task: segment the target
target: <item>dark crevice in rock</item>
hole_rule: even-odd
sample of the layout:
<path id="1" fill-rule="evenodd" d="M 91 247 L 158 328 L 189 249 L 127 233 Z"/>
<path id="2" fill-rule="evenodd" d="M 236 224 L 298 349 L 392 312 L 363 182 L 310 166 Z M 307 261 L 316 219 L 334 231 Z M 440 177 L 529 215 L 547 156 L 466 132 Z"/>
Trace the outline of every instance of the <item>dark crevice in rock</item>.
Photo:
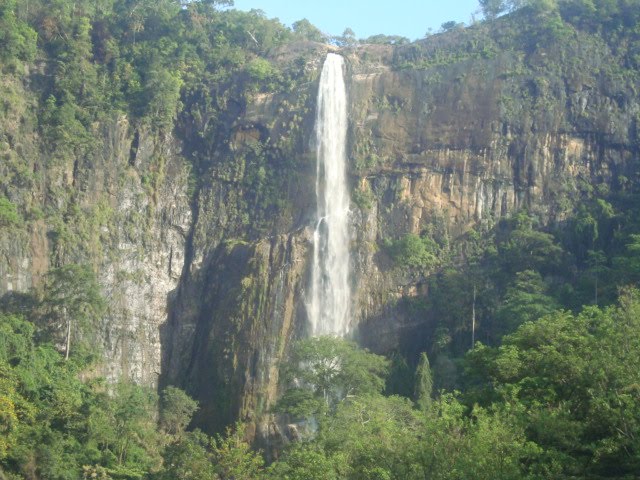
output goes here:
<path id="1" fill-rule="evenodd" d="M 137 154 L 140 142 L 140 137 L 139 130 L 136 129 L 131 145 L 129 153 L 129 157 L 128 162 L 129 166 L 135 167 L 136 163 Z"/>

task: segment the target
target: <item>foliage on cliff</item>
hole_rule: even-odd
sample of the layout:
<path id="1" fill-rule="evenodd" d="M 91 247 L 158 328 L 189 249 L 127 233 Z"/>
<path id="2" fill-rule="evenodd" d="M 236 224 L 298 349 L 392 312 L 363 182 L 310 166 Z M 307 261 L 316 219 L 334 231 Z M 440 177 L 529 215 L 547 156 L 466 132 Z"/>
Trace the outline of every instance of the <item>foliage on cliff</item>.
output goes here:
<path id="1" fill-rule="evenodd" d="M 93 335 L 109 305 L 98 294 L 92 267 L 70 265 L 69 260 L 101 247 L 113 213 L 103 202 L 88 206 L 80 201 L 74 172 L 83 162 L 92 165 L 100 123 L 121 116 L 162 136 L 173 130 L 195 142 L 185 147 L 195 173 L 205 172 L 228 133 L 229 118 L 250 96 L 291 90 L 305 75 L 304 57 L 282 67 L 267 55 L 286 42 L 324 38 L 309 22 L 299 21 L 292 32 L 259 12 L 219 11 L 217 1 L 138 0 L 26 2 L 0 1 L 1 124 L 0 129 L 0 228 L 16 236 L 46 218 L 54 265 L 37 295 L 13 298 L 0 318 L 0 476 L 11 479 L 142 478 L 191 478 L 206 479 L 631 478 L 640 468 L 638 371 L 640 300 L 635 289 L 618 296 L 619 288 L 640 282 L 640 192 L 635 178 L 615 177 L 612 192 L 584 185 L 580 199 L 552 224 L 544 226 L 534 214 L 523 210 L 454 244 L 430 230 L 390 239 L 383 251 L 397 267 L 425 276 L 429 296 L 405 300 L 413 318 L 429 321 L 418 357 L 417 386 L 410 385 L 404 397 L 385 395 L 398 380 L 387 360 L 333 339 L 311 340 L 294 348 L 279 410 L 299 422 L 319 423 L 315 437 L 289 446 L 269 468 L 244 440 L 242 426 L 216 438 L 186 428 L 197 405 L 181 391 L 170 387 L 160 395 L 127 383 L 110 386 L 93 375 Z M 618 63 L 603 67 L 603 83 L 619 77 L 632 86 L 640 63 L 639 5 L 637 1 L 531 1 L 483 43 L 473 40 L 437 56 L 417 45 L 409 45 L 395 57 L 395 68 L 431 68 L 473 57 L 490 58 L 499 50 L 517 50 L 519 56 L 533 55 L 539 46 L 566 41 L 579 46 L 584 31 L 615 47 Z M 268 168 L 277 151 L 291 145 L 267 146 L 260 139 L 214 173 L 244 192 L 245 229 L 267 230 L 275 213 L 287 208 L 281 195 L 285 176 Z M 545 103 L 533 105 L 532 94 L 549 86 L 534 77 L 517 99 L 505 98 L 502 107 L 517 128 L 524 124 L 523 110 L 546 111 Z M 161 160 L 140 178 L 152 198 L 164 171 Z M 371 208 L 374 195 L 364 191 L 353 200 L 364 210 Z M 626 134 L 638 149 L 638 116 Z M 516 2 L 482 2 L 498 12 Z M 554 71 L 564 68 L 563 60 L 550 60 L 544 67 Z M 375 42 L 403 45 L 402 38 L 373 38 Z M 65 181 L 49 182 L 56 167 Z M 347 32 L 340 41 L 353 47 L 354 38 Z M 294 133 L 301 119 L 293 117 L 288 128 Z M 41 191 L 43 202 L 23 192 Z M 290 169 L 289 158 L 278 167 Z"/>
<path id="2" fill-rule="evenodd" d="M 140 185 L 154 204 L 167 175 L 167 160 L 159 148 L 152 149 L 150 161 L 136 165 L 141 131 L 160 145 L 172 135 L 186 141 L 184 157 L 191 172 L 191 195 L 195 194 L 204 172 L 211 168 L 213 150 L 227 144 L 231 125 L 250 97 L 263 93 L 289 91 L 304 75 L 305 64 L 297 59 L 276 64 L 267 56 L 280 46 L 300 38 L 276 20 L 267 19 L 261 11 L 242 12 L 224 8 L 229 2 L 163 0 L 155 3 L 146 0 L 84 1 L 1 1 L 0 5 L 0 193 L 0 222 L 28 232 L 34 223 L 43 220 L 50 231 L 51 262 L 59 267 L 67 262 L 96 263 L 103 246 L 113 239 L 109 232 L 120 219 L 110 206 L 110 198 L 98 195 L 93 203 L 83 201 L 88 186 L 82 183 L 83 172 L 92 171 L 105 149 L 104 139 L 116 124 L 125 125 L 125 134 L 132 139 L 128 171 L 110 164 L 119 179 L 105 177 L 105 183 L 122 182 L 136 170 Z M 250 220 L 257 231 L 272 226 L 274 214 L 284 200 L 278 195 L 287 177 L 273 175 L 265 164 L 274 158 L 274 148 L 262 146 L 246 158 L 247 168 L 220 167 L 215 176 L 229 175 L 231 180 L 243 184 L 245 210 L 256 209 Z M 152 206 L 140 215 L 152 216 Z"/>

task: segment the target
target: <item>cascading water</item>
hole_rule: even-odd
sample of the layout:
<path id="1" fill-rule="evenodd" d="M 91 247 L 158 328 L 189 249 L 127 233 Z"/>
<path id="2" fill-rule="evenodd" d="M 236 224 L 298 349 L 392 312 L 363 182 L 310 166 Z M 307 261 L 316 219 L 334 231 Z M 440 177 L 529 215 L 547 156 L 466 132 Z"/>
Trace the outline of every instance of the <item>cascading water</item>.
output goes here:
<path id="1" fill-rule="evenodd" d="M 349 330 L 350 310 L 349 259 L 349 205 L 350 201 L 346 176 L 346 149 L 347 111 L 346 90 L 343 73 L 344 60 L 340 55 L 329 53 L 326 59 L 321 73 L 317 103 L 316 133 L 317 147 L 317 177 L 316 181 L 317 219 L 314 235 L 314 249 L 311 294 L 308 309 L 311 325 L 312 335 L 345 335 Z"/>

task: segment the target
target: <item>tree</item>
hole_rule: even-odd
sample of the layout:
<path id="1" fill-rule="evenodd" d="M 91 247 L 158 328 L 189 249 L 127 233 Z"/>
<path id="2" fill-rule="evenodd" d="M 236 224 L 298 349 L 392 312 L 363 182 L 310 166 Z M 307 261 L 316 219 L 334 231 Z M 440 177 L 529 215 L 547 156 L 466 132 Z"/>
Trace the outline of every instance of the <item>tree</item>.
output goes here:
<path id="1" fill-rule="evenodd" d="M 214 464 L 214 457 L 212 443 L 212 439 L 198 430 L 184 434 L 176 441 L 169 444 L 165 449 L 163 456 L 165 468 L 156 476 L 161 480 L 219 480 Z"/>
<path id="2" fill-rule="evenodd" d="M 284 377 L 288 387 L 277 409 L 302 417 L 332 411 L 344 398 L 382 392 L 384 388 L 386 375 L 388 371 L 388 359 L 358 348 L 355 343 L 335 337 L 316 337 L 299 341 L 292 349 L 291 357 L 284 367 Z"/>
<path id="3" fill-rule="evenodd" d="M 514 273 L 529 270 L 535 270 L 544 274 L 556 272 L 562 264 L 564 253 L 551 234 L 537 230 L 533 228 L 533 219 L 524 212 L 518 214 L 512 219 L 506 222 L 506 235 L 499 236 L 497 240 L 498 266 L 502 272 L 509 272 Z"/>
<path id="4" fill-rule="evenodd" d="M 483 14 L 486 18 L 491 19 L 496 17 L 507 9 L 507 2 L 504 0 L 479 0 L 480 6 Z"/>
<path id="5" fill-rule="evenodd" d="M 587 250 L 587 264 L 589 268 L 589 272 L 593 275 L 594 279 L 594 304 L 598 306 L 598 283 L 601 276 L 608 271 L 606 266 L 607 260 L 605 253 L 601 250 L 593 251 L 595 250 Z"/>
<path id="6" fill-rule="evenodd" d="M 640 282 L 640 234 L 631 234 L 628 238 L 625 247 L 625 252 L 613 258 L 614 265 L 623 278 L 628 282 Z"/>
<path id="7" fill-rule="evenodd" d="M 297 21 L 292 24 L 292 28 L 295 36 L 303 39 L 322 43 L 326 42 L 327 36 L 322 33 L 319 29 L 312 24 L 306 18 Z"/>
<path id="8" fill-rule="evenodd" d="M 66 330 L 64 343 L 65 359 L 69 358 L 71 347 L 72 335 L 82 336 L 83 333 L 90 333 L 88 329 L 104 312 L 107 304 L 101 294 L 94 272 L 86 265 L 69 264 L 65 266 L 50 270 L 47 274 L 44 289 L 43 304 L 48 320 L 60 321 L 66 326 Z"/>
<path id="9" fill-rule="evenodd" d="M 6 62 L 17 58 L 26 61 L 31 61 L 35 56 L 37 34 L 27 23 L 19 19 L 16 14 L 17 4 L 17 0 L 3 0 L 0 4 L 0 58 Z"/>
<path id="10" fill-rule="evenodd" d="M 161 395 L 160 408 L 160 426 L 163 431 L 172 436 L 179 436 L 183 434 L 193 415 L 198 408 L 198 402 L 192 399 L 182 390 L 172 386 L 168 386 L 163 391 Z"/>
<path id="11" fill-rule="evenodd" d="M 245 431 L 243 425 L 239 423 L 233 428 L 227 428 L 224 436 L 217 435 L 213 444 L 213 458 L 216 472 L 221 480 L 254 480 L 259 479 L 263 471 L 264 461 L 260 454 L 252 450 L 250 445 L 245 441 L 244 436 Z"/>
<path id="12" fill-rule="evenodd" d="M 284 455 L 271 465 L 267 472 L 267 479 L 278 480 L 337 480 L 339 477 L 334 467 L 334 463 L 325 455 L 323 451 L 315 446 L 304 444 L 296 443 L 284 453 Z"/>
<path id="13" fill-rule="evenodd" d="M 19 440 L 20 427 L 33 421 L 35 416 L 35 406 L 23 395 L 26 393 L 21 381 L 21 369 L 15 369 L 19 366 L 26 367 L 33 353 L 33 326 L 18 316 L 0 314 L 0 464 L 9 454 L 12 448 L 16 447 Z"/>
<path id="14" fill-rule="evenodd" d="M 378 34 L 365 38 L 367 39 L 362 40 L 362 43 L 367 44 L 377 44 L 398 45 L 402 45 L 410 43 L 410 41 L 407 37 L 396 35 L 390 35 Z"/>
<path id="15" fill-rule="evenodd" d="M 350 47 L 354 46 L 357 42 L 355 35 L 355 32 L 350 28 L 346 28 L 341 36 L 332 37 L 335 44 L 341 47 Z"/>
<path id="16" fill-rule="evenodd" d="M 124 471 L 131 469 L 137 470 L 141 473 L 158 465 L 160 460 L 159 441 L 155 427 L 156 423 L 153 417 L 153 413 L 157 404 L 157 395 L 153 391 L 122 380 L 116 386 L 115 397 L 111 403 L 112 409 L 112 418 L 115 434 L 112 445 L 109 449 L 115 456 L 115 464 L 111 467 Z"/>
<path id="17" fill-rule="evenodd" d="M 459 29 L 464 27 L 464 23 L 460 23 L 455 21 L 448 21 L 441 24 L 441 31 L 444 32 L 453 31 L 451 30 Z"/>
<path id="18" fill-rule="evenodd" d="M 438 246 L 433 240 L 426 236 L 420 236 L 409 233 L 397 240 L 393 241 L 387 241 L 386 246 L 389 253 L 395 262 L 401 266 L 427 269 L 433 267 L 437 262 Z"/>
<path id="19" fill-rule="evenodd" d="M 454 394 L 444 394 L 423 414 L 423 426 L 419 433 L 429 448 L 419 448 L 416 454 L 419 463 L 427 474 L 418 478 L 448 479 L 450 472 L 456 472 L 458 478 L 485 480 L 503 480 L 539 478 L 528 474 L 528 465 L 539 455 L 537 447 L 526 439 L 522 426 L 518 425 L 518 417 L 507 409 L 502 410 L 498 408 L 486 409 L 474 407 L 469 414 L 465 414 L 466 408 Z"/>
<path id="20" fill-rule="evenodd" d="M 387 397 L 374 393 L 366 395 L 347 398 L 337 406 L 334 414 L 321 419 L 317 442 L 327 457 L 332 459 L 340 478 L 355 480 L 384 479 L 393 478 L 410 480 L 428 477 L 414 475 L 421 470 L 416 463 L 415 451 L 421 447 L 417 437 L 421 432 L 421 423 L 410 400 L 397 396 Z"/>
<path id="21" fill-rule="evenodd" d="M 520 325 L 526 322 L 536 320 L 552 312 L 559 307 L 554 298 L 546 294 L 547 286 L 538 272 L 530 270 L 516 273 L 515 281 L 508 288 L 502 303 L 496 313 L 498 324 L 498 330 L 503 334 L 512 332 Z"/>
<path id="22" fill-rule="evenodd" d="M 420 356 L 420 360 L 416 372 L 415 400 L 420 410 L 427 410 L 430 406 L 432 401 L 433 385 L 433 379 L 427 354 L 424 351 Z"/>
<path id="23" fill-rule="evenodd" d="M 480 347 L 467 354 L 467 372 L 476 379 L 471 383 L 478 386 L 469 393 L 470 400 L 488 404 L 500 402 L 521 410 L 529 438 L 543 448 L 549 465 L 556 461 L 565 475 L 581 478 L 593 478 L 613 474 L 622 479 L 640 469 L 640 440 L 636 434 L 640 426 L 640 406 L 639 400 L 640 370 L 640 293 L 636 290 L 627 290 L 622 295 L 617 306 L 601 309 L 591 306 L 576 315 L 559 311 L 520 326 L 514 333 L 503 338 L 503 345 L 497 348 Z"/>
<path id="24" fill-rule="evenodd" d="M 529 5 L 536 6 L 543 3 L 545 7 L 550 3 L 555 3 L 550 0 L 480 0 L 480 8 L 484 16 L 489 19 L 492 19 L 505 12 L 510 12 Z"/>

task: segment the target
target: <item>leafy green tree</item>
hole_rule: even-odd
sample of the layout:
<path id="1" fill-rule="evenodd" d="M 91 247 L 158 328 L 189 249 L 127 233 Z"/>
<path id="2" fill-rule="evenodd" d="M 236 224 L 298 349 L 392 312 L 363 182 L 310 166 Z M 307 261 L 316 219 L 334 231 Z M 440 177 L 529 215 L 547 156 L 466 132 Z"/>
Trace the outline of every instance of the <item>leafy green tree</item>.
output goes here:
<path id="1" fill-rule="evenodd" d="M 112 387 L 112 392 L 107 391 L 103 383 L 95 383 L 90 393 L 90 402 L 86 405 L 87 417 L 84 437 L 86 446 L 94 465 L 106 468 L 109 474 L 117 478 L 139 478 L 146 472 L 158 469 L 161 462 L 161 445 L 164 437 L 159 435 L 155 418 L 157 403 L 157 396 L 150 390 L 128 382 L 120 382 Z"/>
<path id="2" fill-rule="evenodd" d="M 496 313 L 498 324 L 498 331 L 503 334 L 514 331 L 520 324 L 530 321 L 536 320 L 556 310 L 559 306 L 553 297 L 546 294 L 548 288 L 538 272 L 530 270 L 517 273 L 514 283 L 508 287 L 502 303 Z"/>
<path id="3" fill-rule="evenodd" d="M 386 397 L 376 394 L 372 394 L 347 399 L 338 406 L 334 414 L 322 420 L 318 434 L 318 441 L 327 456 L 334 461 L 335 469 L 340 472 L 343 478 L 363 480 L 373 478 L 417 478 L 411 473 L 420 468 L 415 463 L 416 436 L 420 430 L 420 422 L 408 399 L 396 396 Z"/>
<path id="4" fill-rule="evenodd" d="M 346 28 L 341 36 L 337 36 L 332 38 L 333 42 L 337 45 L 343 47 L 351 47 L 357 44 L 357 40 L 354 31 L 350 28 Z"/>
<path id="5" fill-rule="evenodd" d="M 428 237 L 423 237 L 413 234 L 407 234 L 396 241 L 391 241 L 387 242 L 386 246 L 393 260 L 399 265 L 405 267 L 426 268 L 430 268 L 437 264 L 438 245 Z"/>
<path id="6" fill-rule="evenodd" d="M 17 0 L 3 0 L 0 4 L 0 58 L 5 62 L 15 59 L 26 61 L 30 61 L 34 59 L 36 52 L 36 45 L 37 33 L 25 22 L 16 16 L 17 4 Z"/>
<path id="7" fill-rule="evenodd" d="M 43 305 L 47 321 L 53 323 L 58 321 L 65 325 L 65 337 L 64 344 L 65 358 L 69 359 L 73 334 L 81 338 L 83 334 L 90 333 L 89 326 L 94 326 L 106 309 L 106 305 L 93 271 L 86 265 L 69 264 L 65 266 L 50 270 L 47 274 L 44 290 Z"/>
<path id="8" fill-rule="evenodd" d="M 482 12 L 486 18 L 491 19 L 505 12 L 509 12 L 524 7 L 531 7 L 538 11 L 547 11 L 551 9 L 557 8 L 556 0 L 479 0 L 480 5 Z"/>
<path id="9" fill-rule="evenodd" d="M 252 450 L 250 445 L 245 439 L 245 432 L 243 424 L 237 424 L 234 429 L 228 428 L 223 436 L 217 435 L 214 441 L 213 455 L 215 470 L 221 480 L 256 480 L 261 476 L 263 471 L 264 461 L 260 454 Z"/>
<path id="10" fill-rule="evenodd" d="M 497 237 L 497 266 L 504 272 L 514 273 L 529 270 L 534 270 L 544 274 L 556 272 L 562 265 L 564 253 L 551 234 L 537 230 L 533 228 L 533 220 L 525 213 L 520 213 L 511 220 L 506 230 L 506 235 Z"/>
<path id="11" fill-rule="evenodd" d="M 156 395 L 151 391 L 128 382 L 120 382 L 116 387 L 116 393 L 112 410 L 114 430 L 116 435 L 111 452 L 115 453 L 116 461 L 114 469 L 126 472 L 131 469 L 140 471 L 142 473 L 158 465 L 160 458 L 157 437 L 153 415 L 157 402 Z"/>
<path id="12" fill-rule="evenodd" d="M 441 31 L 446 32 L 454 30 L 463 28 L 464 27 L 464 23 L 460 23 L 455 21 L 448 21 L 441 24 Z"/>
<path id="13" fill-rule="evenodd" d="M 599 250 L 595 251 L 590 249 L 587 253 L 587 264 L 589 268 L 589 271 L 593 277 L 594 281 L 594 304 L 598 306 L 599 281 L 602 276 L 606 274 L 609 270 L 606 265 L 607 261 L 607 256 L 603 251 Z"/>
<path id="14" fill-rule="evenodd" d="M 316 27 L 312 24 L 306 18 L 297 21 L 292 24 L 292 28 L 295 35 L 297 37 L 316 42 L 325 43 L 327 37 Z"/>
<path id="15" fill-rule="evenodd" d="M 357 347 L 355 343 L 333 337 L 317 337 L 299 341 L 293 348 L 290 358 L 284 367 L 284 377 L 289 386 L 278 405 L 277 409 L 302 417 L 330 411 L 345 398 L 381 392 L 384 388 L 386 375 L 388 370 L 388 362 L 385 358 L 368 352 Z"/>
<path id="16" fill-rule="evenodd" d="M 146 76 L 143 96 L 146 100 L 145 103 L 144 114 L 147 115 L 155 127 L 167 131 L 171 130 L 174 121 L 181 107 L 180 98 L 180 90 L 182 85 L 182 81 L 177 73 L 172 72 L 160 65 L 154 64 L 150 69 Z"/>
<path id="17" fill-rule="evenodd" d="M 66 361 L 50 346 L 37 345 L 34 341 L 34 325 L 19 317 L 0 315 L 0 365 L 0 397 L 1 411 L 0 427 L 5 434 L 0 457 L 0 469 L 29 477 L 33 476 L 48 478 L 77 478 L 79 474 L 79 458 L 83 452 L 79 440 L 83 427 L 82 412 L 85 390 L 77 375 L 82 365 L 72 360 Z"/>
<path id="18" fill-rule="evenodd" d="M 286 451 L 284 455 L 275 462 L 268 468 L 266 478 L 274 480 L 338 480 L 339 476 L 331 459 L 326 456 L 323 451 L 316 446 L 300 443 L 296 443 Z"/>
<path id="19" fill-rule="evenodd" d="M 214 464 L 214 457 L 212 443 L 212 438 L 197 430 L 192 432 L 188 432 L 177 440 L 168 445 L 163 453 L 164 469 L 154 477 L 163 480 L 219 480 Z"/>
<path id="20" fill-rule="evenodd" d="M 415 400 L 420 410 L 425 410 L 429 408 L 432 402 L 433 388 L 433 380 L 429 360 L 427 355 L 424 351 L 420 356 L 419 364 L 416 370 Z"/>
<path id="21" fill-rule="evenodd" d="M 507 9 L 507 2 L 504 0 L 479 0 L 480 6 L 483 13 L 485 17 L 490 19 L 496 17 Z"/>
<path id="22" fill-rule="evenodd" d="M 24 395 L 21 380 L 20 369 L 16 372 L 16 367 L 24 367 L 23 363 L 32 355 L 32 340 L 34 329 L 32 325 L 17 316 L 0 314 L 0 464 L 10 454 L 12 449 L 17 446 L 21 424 L 30 424 L 34 421 L 36 412 L 35 406 Z"/>
<path id="23" fill-rule="evenodd" d="M 396 351 L 387 356 L 389 359 L 389 373 L 385 385 L 385 394 L 390 395 L 399 395 L 407 397 L 412 397 L 415 390 L 415 370 L 408 363 L 405 357 Z"/>
<path id="24" fill-rule="evenodd" d="M 471 344 L 474 312 L 474 305 L 476 312 L 476 331 L 482 326 L 480 307 L 492 297 L 490 281 L 480 278 L 476 274 L 469 271 L 448 267 L 442 269 L 437 276 L 432 277 L 430 281 L 428 304 L 428 314 L 438 321 L 434 327 L 428 352 L 432 354 L 434 377 L 438 377 L 437 372 L 439 357 L 466 351 Z M 474 289 L 476 293 L 474 303 Z M 435 382 L 441 387 L 441 383 Z"/>
<path id="25" fill-rule="evenodd" d="M 378 34 L 365 38 L 367 39 L 362 40 L 362 43 L 367 44 L 379 44 L 398 45 L 402 45 L 407 44 L 411 41 L 407 37 L 396 35 L 390 35 Z"/>
<path id="26" fill-rule="evenodd" d="M 431 409 L 425 412 L 424 425 L 420 433 L 424 441 L 423 446 L 416 453 L 418 463 L 422 466 L 425 476 L 417 478 L 451 479 L 450 472 L 455 472 L 462 478 L 486 479 L 518 479 L 537 478 L 530 474 L 527 465 L 539 456 L 539 449 L 525 437 L 523 429 L 518 423 L 518 419 L 507 410 L 503 411 L 497 409 L 487 410 L 477 407 L 473 408 L 471 415 L 465 415 L 465 408 L 453 394 L 445 394 L 431 405 Z"/>
<path id="27" fill-rule="evenodd" d="M 618 274 L 628 282 L 632 282 L 635 283 L 640 282 L 640 234 L 631 234 L 626 241 L 624 253 L 613 258 L 613 262 Z"/>
<path id="28" fill-rule="evenodd" d="M 192 399 L 182 390 L 172 386 L 168 386 L 163 391 L 161 395 L 160 408 L 160 426 L 167 434 L 175 436 L 179 436 L 183 434 L 193 415 L 198 408 L 198 402 Z"/>
<path id="29" fill-rule="evenodd" d="M 246 65 L 245 69 L 247 76 L 247 89 L 250 91 L 266 91 L 273 90 L 279 79 L 280 75 L 279 71 L 267 60 L 258 57 L 253 59 Z"/>
<path id="30" fill-rule="evenodd" d="M 587 478 L 613 473 L 621 478 L 638 470 L 640 463 L 640 442 L 631 432 L 640 425 L 640 410 L 638 406 L 636 385 L 640 382 L 640 294 L 633 289 L 622 294 L 619 306 L 602 309 L 587 306 L 578 316 L 565 312 L 558 312 L 524 324 L 514 333 L 505 337 L 500 348 L 480 347 L 468 353 L 467 367 L 480 389 L 470 393 L 470 398 L 487 403 L 500 402 L 521 404 L 529 439 L 547 451 L 545 464 L 556 463 L 565 475 Z"/>

